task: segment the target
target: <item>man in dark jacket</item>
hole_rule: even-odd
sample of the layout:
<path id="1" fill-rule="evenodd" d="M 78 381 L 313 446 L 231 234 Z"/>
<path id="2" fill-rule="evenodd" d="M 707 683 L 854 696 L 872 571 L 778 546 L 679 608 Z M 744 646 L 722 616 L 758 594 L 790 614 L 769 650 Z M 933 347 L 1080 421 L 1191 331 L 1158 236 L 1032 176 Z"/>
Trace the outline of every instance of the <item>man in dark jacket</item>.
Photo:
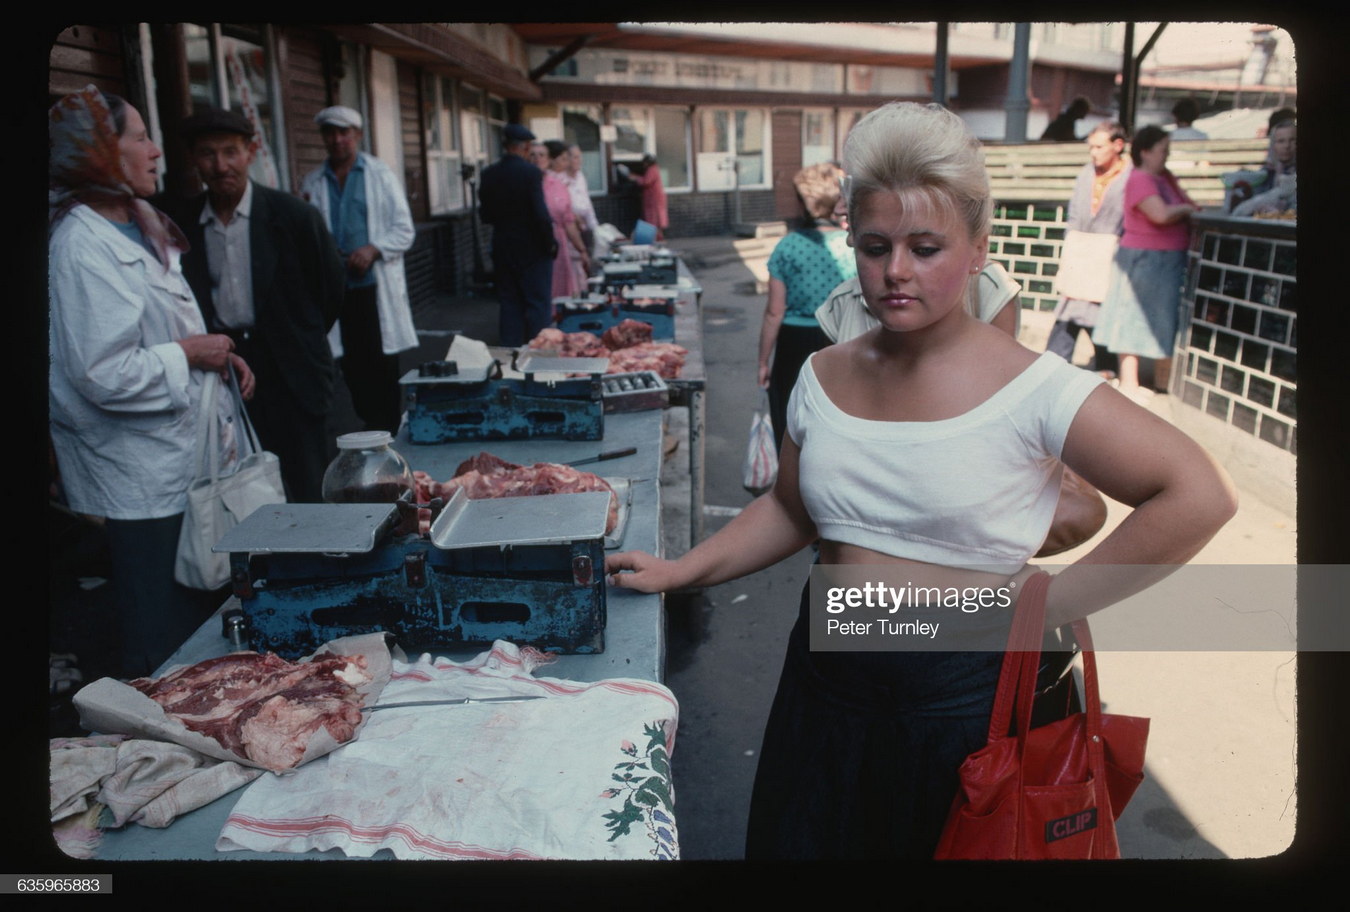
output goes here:
<path id="1" fill-rule="evenodd" d="M 170 204 L 171 214 L 187 236 L 192 249 L 182 259 L 185 275 L 194 292 L 210 332 L 228 333 L 257 376 L 256 395 L 247 408 L 263 448 L 277 454 L 289 500 L 318 503 L 329 452 L 327 422 L 333 398 L 334 365 L 326 334 L 336 320 L 343 300 L 344 268 L 337 247 L 317 210 L 300 199 L 249 180 L 249 169 L 258 148 L 253 124 L 239 112 L 201 107 L 181 125 L 193 162 L 208 191 L 179 205 Z"/>
<path id="2" fill-rule="evenodd" d="M 551 323 L 552 270 L 557 247 L 543 193 L 543 172 L 527 159 L 534 134 L 520 124 L 508 124 L 503 131 L 504 155 L 482 172 L 479 191 L 481 214 L 484 221 L 493 226 L 492 247 L 494 281 L 500 297 L 499 344 L 505 346 L 521 346 Z"/>
<path id="3" fill-rule="evenodd" d="M 1077 140 L 1076 129 L 1076 122 L 1086 116 L 1091 110 L 1091 101 L 1083 96 L 1077 96 L 1066 109 L 1047 126 L 1041 137 L 1041 141 L 1072 142 Z"/>

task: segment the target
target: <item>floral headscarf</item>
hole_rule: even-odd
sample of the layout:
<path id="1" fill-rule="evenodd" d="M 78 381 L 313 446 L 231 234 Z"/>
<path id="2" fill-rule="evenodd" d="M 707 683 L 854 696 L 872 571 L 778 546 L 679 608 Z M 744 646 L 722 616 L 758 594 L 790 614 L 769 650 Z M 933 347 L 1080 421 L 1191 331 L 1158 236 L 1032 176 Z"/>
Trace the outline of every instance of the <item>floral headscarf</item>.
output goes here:
<path id="1" fill-rule="evenodd" d="M 108 103 L 100 91 L 92 84 L 63 98 L 49 109 L 49 231 L 77 204 L 97 197 L 126 198 L 131 216 L 153 248 L 167 271 L 170 264 L 170 248 L 185 252 L 189 246 L 181 231 L 167 216 L 136 195 L 123 171 L 119 138 Z"/>

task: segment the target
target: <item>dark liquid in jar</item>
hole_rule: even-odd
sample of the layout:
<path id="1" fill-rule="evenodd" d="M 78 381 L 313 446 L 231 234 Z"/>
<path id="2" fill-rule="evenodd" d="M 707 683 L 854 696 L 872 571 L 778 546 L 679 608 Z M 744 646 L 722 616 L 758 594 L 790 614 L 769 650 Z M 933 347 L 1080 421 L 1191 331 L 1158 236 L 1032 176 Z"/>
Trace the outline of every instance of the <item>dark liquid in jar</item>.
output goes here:
<path id="1" fill-rule="evenodd" d="M 330 503 L 393 503 L 401 501 L 412 501 L 413 491 L 410 484 L 399 482 L 382 482 L 370 484 L 352 486 L 338 490 L 328 498 Z"/>

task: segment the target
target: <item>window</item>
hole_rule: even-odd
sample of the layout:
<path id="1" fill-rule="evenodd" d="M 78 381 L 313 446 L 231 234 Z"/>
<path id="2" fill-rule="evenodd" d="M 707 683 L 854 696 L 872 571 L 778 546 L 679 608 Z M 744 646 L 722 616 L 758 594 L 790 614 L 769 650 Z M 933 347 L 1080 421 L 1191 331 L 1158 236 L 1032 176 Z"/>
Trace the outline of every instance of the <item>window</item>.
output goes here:
<path id="1" fill-rule="evenodd" d="M 834 113 L 829 109 L 807 109 L 803 111 L 802 132 L 802 163 L 804 167 L 835 159 L 835 150 Z"/>
<path id="2" fill-rule="evenodd" d="M 272 189 L 281 186 L 277 157 L 282 150 L 278 148 L 277 107 L 272 89 L 271 61 L 266 50 L 267 36 L 260 30 L 231 25 L 213 24 L 208 25 L 184 24 L 184 43 L 188 66 L 189 90 L 193 101 L 238 111 L 246 115 L 257 131 L 260 147 L 250 170 L 250 178 Z"/>
<path id="3" fill-rule="evenodd" d="M 486 116 L 484 94 L 482 90 L 461 84 L 459 93 L 461 150 L 466 163 L 475 165 L 479 172 L 489 162 L 492 151 L 495 147 L 489 134 Z"/>
<path id="4" fill-rule="evenodd" d="M 689 114 L 687 110 L 676 108 L 656 108 L 655 113 L 655 130 L 656 156 L 661 169 L 663 186 L 667 189 L 690 189 L 691 179 L 688 150 Z"/>
<path id="5" fill-rule="evenodd" d="M 603 192 L 607 186 L 600 132 L 603 115 L 600 106 L 564 105 L 562 109 L 563 140 L 570 145 L 578 145 L 582 154 L 581 170 L 592 193 Z"/>
<path id="6" fill-rule="evenodd" d="M 423 116 L 426 134 L 425 141 L 428 171 L 429 210 L 434 216 L 461 209 L 465 206 L 463 181 L 460 172 L 462 162 L 457 134 L 458 123 L 454 108 L 454 82 L 448 78 L 426 73 L 423 78 Z"/>
<path id="7" fill-rule="evenodd" d="M 741 187 L 768 187 L 769 163 L 767 153 L 768 143 L 767 130 L 769 120 L 764 109 L 720 109 L 706 108 L 699 112 L 700 135 L 697 160 L 699 188 L 703 190 L 731 189 L 735 184 L 732 173 L 733 161 Z"/>
<path id="8" fill-rule="evenodd" d="M 838 128 L 837 147 L 840 151 L 839 159 L 842 159 L 844 146 L 848 133 L 852 128 L 870 109 L 862 108 L 854 108 L 852 109 L 840 109 L 838 119 Z"/>
<path id="9" fill-rule="evenodd" d="M 616 130 L 616 137 L 610 153 L 615 162 L 632 162 L 649 153 L 655 156 L 666 191 L 690 189 L 689 144 L 689 114 L 684 108 L 634 108 L 614 106 L 610 110 L 610 121 Z"/>

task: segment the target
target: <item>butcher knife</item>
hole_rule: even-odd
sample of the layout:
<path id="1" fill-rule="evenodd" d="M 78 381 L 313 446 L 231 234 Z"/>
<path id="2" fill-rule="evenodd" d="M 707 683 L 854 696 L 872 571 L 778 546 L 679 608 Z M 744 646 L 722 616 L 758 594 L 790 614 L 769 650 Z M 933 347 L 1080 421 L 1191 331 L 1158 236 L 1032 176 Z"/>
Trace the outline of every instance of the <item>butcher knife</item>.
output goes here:
<path id="1" fill-rule="evenodd" d="M 570 461 L 564 464 L 571 467 L 628 456 L 636 453 L 636 447 L 630 447 L 623 449 L 605 452 L 595 456 L 587 457 L 576 460 Z"/>
<path id="2" fill-rule="evenodd" d="M 381 704 L 369 707 L 362 707 L 362 712 L 371 712 L 384 709 L 423 706 L 458 705 L 481 703 L 508 702 L 519 702 L 546 698 L 541 695 L 514 695 L 506 696 L 479 698 L 467 698 L 421 701 L 411 701 Z"/>

